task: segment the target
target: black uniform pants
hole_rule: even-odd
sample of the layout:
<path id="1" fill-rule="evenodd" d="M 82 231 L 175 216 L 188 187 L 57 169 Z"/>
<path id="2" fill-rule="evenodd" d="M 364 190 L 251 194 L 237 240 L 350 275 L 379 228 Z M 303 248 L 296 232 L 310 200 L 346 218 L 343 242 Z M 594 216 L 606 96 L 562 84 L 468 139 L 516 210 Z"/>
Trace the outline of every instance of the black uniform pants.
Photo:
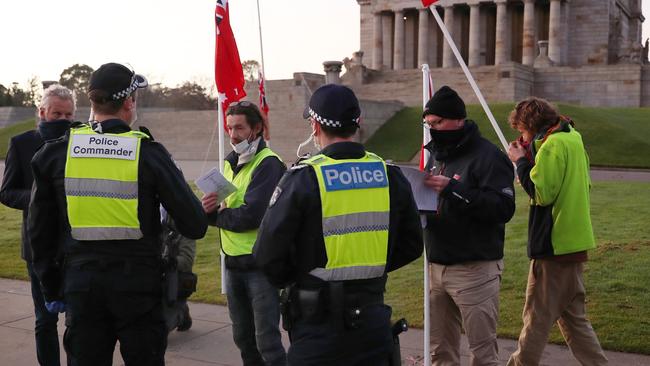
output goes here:
<path id="1" fill-rule="evenodd" d="M 365 306 L 361 312 L 357 328 L 341 327 L 328 320 L 314 324 L 296 320 L 290 333 L 291 343 L 288 353 L 288 365 L 313 366 L 341 365 L 352 366 L 381 366 L 388 365 L 393 348 L 393 340 L 390 323 L 391 311 L 390 307 L 380 304 Z"/>
<path id="2" fill-rule="evenodd" d="M 103 263 L 89 263 L 66 268 L 65 282 L 66 320 L 66 331 L 64 337 L 64 345 L 72 366 L 111 366 L 116 341 L 120 341 L 120 351 L 126 366 L 153 366 L 164 365 L 164 355 L 167 344 L 167 333 L 162 308 L 160 266 L 129 263 L 116 263 L 107 265 Z"/>

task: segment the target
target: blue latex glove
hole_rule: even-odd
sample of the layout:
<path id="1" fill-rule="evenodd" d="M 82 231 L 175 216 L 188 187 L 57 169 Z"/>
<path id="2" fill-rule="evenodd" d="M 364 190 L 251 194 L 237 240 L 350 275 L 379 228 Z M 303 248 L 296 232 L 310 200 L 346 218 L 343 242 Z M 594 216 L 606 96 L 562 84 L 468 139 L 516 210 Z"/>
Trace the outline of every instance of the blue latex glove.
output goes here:
<path id="1" fill-rule="evenodd" d="M 45 305 L 46 309 L 51 313 L 55 314 L 65 312 L 66 308 L 66 305 L 64 301 L 57 301 L 47 302 L 46 300 Z"/>

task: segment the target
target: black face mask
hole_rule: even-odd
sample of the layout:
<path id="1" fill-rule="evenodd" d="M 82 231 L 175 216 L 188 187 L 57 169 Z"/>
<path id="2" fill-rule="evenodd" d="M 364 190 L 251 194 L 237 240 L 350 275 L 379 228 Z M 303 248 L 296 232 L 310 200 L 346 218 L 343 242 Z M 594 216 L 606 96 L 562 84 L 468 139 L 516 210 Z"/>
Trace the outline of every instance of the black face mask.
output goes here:
<path id="1" fill-rule="evenodd" d="M 431 129 L 430 133 L 435 146 L 441 148 L 449 148 L 457 146 L 463 138 L 465 134 L 464 128 L 453 130 L 437 130 Z"/>
<path id="2" fill-rule="evenodd" d="M 48 122 L 43 121 L 39 122 L 38 127 L 38 131 L 44 141 L 56 139 L 64 135 L 67 130 L 69 130 L 71 122 L 67 120 L 62 119 Z"/>

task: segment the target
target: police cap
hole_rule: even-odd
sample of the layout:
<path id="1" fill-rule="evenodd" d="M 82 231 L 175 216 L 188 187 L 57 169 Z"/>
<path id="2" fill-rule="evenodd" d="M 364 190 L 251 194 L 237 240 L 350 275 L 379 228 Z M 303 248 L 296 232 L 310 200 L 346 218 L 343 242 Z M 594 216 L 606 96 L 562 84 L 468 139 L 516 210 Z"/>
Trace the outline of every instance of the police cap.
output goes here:
<path id="1" fill-rule="evenodd" d="M 349 88 L 345 86 L 334 84 L 326 84 L 317 89 L 310 98 L 309 104 L 303 113 L 303 119 L 312 118 L 322 125 L 333 128 L 339 128 L 353 125 L 358 127 L 361 113 L 358 100 L 353 91 Z"/>
<path id="2" fill-rule="evenodd" d="M 90 78 L 88 90 L 90 92 L 97 90 L 103 91 L 108 97 L 108 99 L 116 101 L 124 99 L 133 93 L 136 89 L 148 87 L 148 83 L 145 77 L 136 73 L 132 70 L 123 65 L 116 63 L 108 63 L 101 66 L 93 72 Z"/>

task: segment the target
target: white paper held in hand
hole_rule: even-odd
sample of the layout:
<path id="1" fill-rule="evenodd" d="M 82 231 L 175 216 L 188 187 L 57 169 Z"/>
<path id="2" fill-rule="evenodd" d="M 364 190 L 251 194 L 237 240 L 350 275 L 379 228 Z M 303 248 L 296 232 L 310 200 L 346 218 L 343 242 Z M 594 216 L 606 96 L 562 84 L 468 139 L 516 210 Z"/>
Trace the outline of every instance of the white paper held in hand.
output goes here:
<path id="1" fill-rule="evenodd" d="M 427 174 L 424 172 L 417 169 L 405 166 L 400 166 L 401 171 L 410 183 L 413 194 L 417 207 L 420 212 L 433 212 L 437 211 L 438 199 L 438 195 L 436 191 L 424 185 L 424 180 Z"/>
<path id="2" fill-rule="evenodd" d="M 219 204 L 238 189 L 222 175 L 217 168 L 213 168 L 205 174 L 197 179 L 195 183 L 200 190 L 204 193 L 207 194 L 215 192 L 217 193 L 218 200 L 217 204 Z"/>

